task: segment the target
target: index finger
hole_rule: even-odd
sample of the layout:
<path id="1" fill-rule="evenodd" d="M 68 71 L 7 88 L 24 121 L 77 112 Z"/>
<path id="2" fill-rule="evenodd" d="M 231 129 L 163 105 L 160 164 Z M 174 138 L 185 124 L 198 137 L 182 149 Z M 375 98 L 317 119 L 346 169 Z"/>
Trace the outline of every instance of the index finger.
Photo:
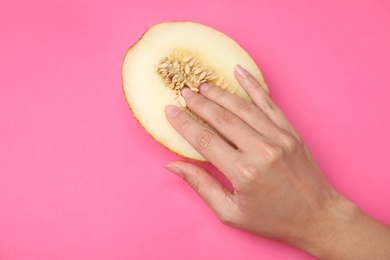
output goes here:
<path id="1" fill-rule="evenodd" d="M 233 171 L 235 162 L 239 159 L 242 154 L 230 145 L 214 132 L 195 121 L 189 114 L 175 106 L 168 106 L 165 111 L 168 120 L 175 130 L 185 138 L 190 144 L 196 150 L 210 162 L 226 175 L 227 178 L 233 183 L 235 179 L 235 174 Z"/>

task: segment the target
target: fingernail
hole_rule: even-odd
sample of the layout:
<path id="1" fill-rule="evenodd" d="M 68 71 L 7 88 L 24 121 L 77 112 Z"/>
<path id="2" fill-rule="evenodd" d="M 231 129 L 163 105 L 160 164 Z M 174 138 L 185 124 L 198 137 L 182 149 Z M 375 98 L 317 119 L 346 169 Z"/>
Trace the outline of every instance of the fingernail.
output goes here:
<path id="1" fill-rule="evenodd" d="M 182 89 L 181 92 L 181 93 L 184 98 L 188 98 L 194 94 L 194 92 L 193 92 L 189 89 L 186 87 Z"/>
<path id="2" fill-rule="evenodd" d="M 239 77 L 243 78 L 247 78 L 250 75 L 248 71 L 247 71 L 239 65 L 236 65 L 235 71 Z"/>
<path id="3" fill-rule="evenodd" d="M 177 115 L 180 111 L 178 107 L 174 106 L 167 106 L 166 109 L 166 113 L 168 116 L 173 118 L 173 117 L 177 116 Z"/>
<path id="4" fill-rule="evenodd" d="M 204 92 L 203 93 L 209 90 L 211 87 L 209 84 L 202 84 L 199 89 L 200 89 L 200 92 Z"/>
<path id="5" fill-rule="evenodd" d="M 178 168 L 174 166 L 168 164 L 168 165 L 165 166 L 166 169 L 179 176 L 179 177 L 183 177 L 183 175 L 182 171 Z"/>

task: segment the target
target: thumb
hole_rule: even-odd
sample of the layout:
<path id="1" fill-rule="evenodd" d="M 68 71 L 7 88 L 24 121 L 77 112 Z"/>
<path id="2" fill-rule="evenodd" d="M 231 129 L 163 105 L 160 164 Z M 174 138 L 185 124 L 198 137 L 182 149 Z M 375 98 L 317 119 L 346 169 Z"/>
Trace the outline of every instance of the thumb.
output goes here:
<path id="1" fill-rule="evenodd" d="M 235 205 L 232 199 L 232 194 L 226 189 L 210 174 L 204 169 L 198 166 L 191 163 L 180 161 L 174 161 L 165 166 L 168 170 L 183 178 L 194 190 L 205 202 L 213 211 L 222 222 L 230 222 L 230 218 L 232 210 Z"/>

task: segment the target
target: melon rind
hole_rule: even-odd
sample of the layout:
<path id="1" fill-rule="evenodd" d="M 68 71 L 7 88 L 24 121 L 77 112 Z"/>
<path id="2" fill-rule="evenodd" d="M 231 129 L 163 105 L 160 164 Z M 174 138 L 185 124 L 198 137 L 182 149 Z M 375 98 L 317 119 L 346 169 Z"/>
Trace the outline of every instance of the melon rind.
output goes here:
<path id="1" fill-rule="evenodd" d="M 127 52 L 123 60 L 122 77 L 123 90 L 130 108 L 136 119 L 153 138 L 169 150 L 183 157 L 199 161 L 206 161 L 204 157 L 198 152 L 171 126 L 166 118 L 164 111 L 167 105 L 173 105 L 180 106 L 175 92 L 167 87 L 161 77 L 157 72 L 157 67 L 161 60 L 170 54 L 173 49 L 193 54 L 202 64 L 214 69 L 214 74 L 221 76 L 230 83 L 227 91 L 235 90 L 235 94 L 249 101 L 250 99 L 234 77 L 234 67 L 239 64 L 252 74 L 268 92 L 267 86 L 260 70 L 248 53 L 233 40 L 221 32 L 202 24 L 191 22 L 163 22 L 150 27 L 143 35 Z"/>

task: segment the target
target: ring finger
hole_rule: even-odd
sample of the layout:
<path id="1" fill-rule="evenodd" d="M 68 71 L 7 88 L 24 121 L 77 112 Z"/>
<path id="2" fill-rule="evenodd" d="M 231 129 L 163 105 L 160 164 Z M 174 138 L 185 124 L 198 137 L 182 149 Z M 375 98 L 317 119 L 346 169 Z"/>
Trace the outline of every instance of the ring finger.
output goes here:
<path id="1" fill-rule="evenodd" d="M 260 134 L 250 126 L 233 113 L 221 107 L 217 104 L 207 99 L 202 95 L 193 92 L 187 88 L 183 88 L 182 91 L 182 95 L 186 100 L 187 106 L 195 113 L 209 124 L 223 136 L 241 150 L 244 151 L 253 144 L 254 141 L 262 138 Z"/>

